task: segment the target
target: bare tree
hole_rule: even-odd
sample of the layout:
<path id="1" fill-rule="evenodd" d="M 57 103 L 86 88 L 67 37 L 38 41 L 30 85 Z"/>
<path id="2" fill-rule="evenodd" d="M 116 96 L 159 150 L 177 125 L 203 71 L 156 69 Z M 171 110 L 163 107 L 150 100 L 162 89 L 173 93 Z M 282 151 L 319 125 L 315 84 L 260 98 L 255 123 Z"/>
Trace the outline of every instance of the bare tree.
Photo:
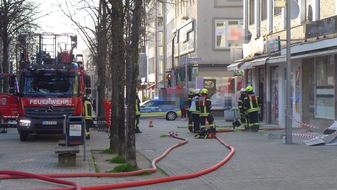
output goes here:
<path id="1" fill-rule="evenodd" d="M 102 105 L 105 98 L 106 81 L 106 77 L 108 73 L 106 71 L 107 67 L 108 33 L 109 24 L 107 23 L 108 17 L 105 6 L 102 6 L 103 0 L 100 0 L 98 6 L 94 6 L 98 3 L 94 0 L 79 0 L 74 2 L 64 1 L 65 7 L 60 4 L 58 5 L 63 14 L 67 16 L 78 29 L 82 38 L 83 38 L 90 51 L 92 55 L 93 61 L 97 67 L 98 79 L 96 84 L 97 88 L 97 93 L 98 95 L 96 101 L 97 105 Z M 105 116 L 105 111 L 103 106 L 99 106 L 97 111 L 99 119 L 100 118 Z M 82 23 L 84 17 L 88 18 L 92 24 L 88 26 Z"/>
<path id="2" fill-rule="evenodd" d="M 101 0 L 98 9 L 91 9 L 92 12 L 96 12 L 96 16 L 92 16 L 93 20 L 97 18 L 97 23 L 95 26 L 95 30 L 91 30 L 94 34 L 97 43 L 93 43 L 92 48 L 96 54 L 98 60 L 104 56 L 103 48 L 109 52 L 108 57 L 111 77 L 107 84 L 111 85 L 111 109 L 110 148 L 117 151 L 118 155 L 125 157 L 128 163 L 137 167 L 136 160 L 135 133 L 135 105 L 137 81 L 139 70 L 138 62 L 139 56 L 139 44 L 141 31 L 143 27 L 140 26 L 142 22 L 143 4 L 143 0 L 111 0 L 107 1 Z M 68 10 L 65 14 L 71 19 L 82 32 L 87 29 L 74 19 L 73 11 Z M 103 80 L 99 80 L 101 86 Z M 125 112 L 125 106 L 127 106 L 127 112 Z M 89 3 L 86 8 L 90 8 Z M 102 77 L 106 76 L 99 73 Z M 102 44 L 108 44 L 107 47 Z M 88 1 L 83 0 L 82 3 Z M 105 61 L 101 60 L 103 64 Z M 86 34 L 84 36 L 90 36 Z M 125 102 L 125 96 L 127 101 Z"/>
<path id="3" fill-rule="evenodd" d="M 110 143 L 110 147 L 117 151 L 120 156 L 125 156 L 125 112 L 124 103 L 125 71 L 125 53 L 124 30 L 124 24 L 125 16 L 123 0 L 111 0 L 108 2 L 104 1 L 104 4 L 108 11 L 108 13 L 111 19 L 111 26 L 110 31 L 111 35 L 110 39 L 111 47 L 110 55 L 111 73 L 112 77 L 111 82 L 112 86 L 111 105 L 111 119 L 110 136 L 111 138 Z"/>
<path id="4" fill-rule="evenodd" d="M 24 31 L 30 28 L 37 27 L 33 22 L 37 18 L 37 6 L 27 0 L 0 0 L 0 39 L 1 37 L 3 51 L 2 52 L 2 68 L 0 64 L 0 72 L 8 72 L 6 73 L 12 72 L 10 61 L 10 55 L 9 53 L 11 48 L 11 44 L 14 43 L 16 36 L 21 32 L 26 32 Z M 4 84 L 2 85 L 3 89 L 8 89 L 8 82 L 4 81 Z"/>

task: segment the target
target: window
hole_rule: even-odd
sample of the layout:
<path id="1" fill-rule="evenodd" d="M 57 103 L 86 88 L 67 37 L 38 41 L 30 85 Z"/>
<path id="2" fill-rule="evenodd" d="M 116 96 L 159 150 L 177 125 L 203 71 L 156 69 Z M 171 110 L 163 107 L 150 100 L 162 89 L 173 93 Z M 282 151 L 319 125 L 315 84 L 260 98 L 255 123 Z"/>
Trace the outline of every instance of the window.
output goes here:
<path id="1" fill-rule="evenodd" d="M 242 24 L 243 24 L 241 20 L 229 20 L 217 19 L 219 20 L 215 20 L 215 48 L 217 49 L 228 48 L 234 46 L 238 46 L 241 42 L 237 39 L 242 37 L 242 33 L 240 32 L 242 28 Z"/>
<path id="2" fill-rule="evenodd" d="M 254 24 L 254 16 L 255 12 L 254 9 L 255 11 L 254 7 L 255 9 L 254 4 L 254 0 L 250 0 L 249 3 L 249 14 L 248 12 L 249 16 L 249 24 Z"/>
<path id="3" fill-rule="evenodd" d="M 159 60 L 158 63 L 158 69 L 157 70 L 159 75 L 163 75 L 164 65 L 164 61 L 163 60 Z"/>
<path id="4" fill-rule="evenodd" d="M 163 46 L 164 40 L 164 36 L 162 31 L 161 31 L 159 32 L 158 33 L 158 46 Z"/>
<path id="5" fill-rule="evenodd" d="M 262 0 L 261 11 L 261 18 L 262 20 L 266 20 L 267 18 L 267 0 Z"/>
<path id="6" fill-rule="evenodd" d="M 155 69 L 154 62 L 154 58 L 150 58 L 152 59 L 149 59 L 148 68 L 148 73 L 150 74 L 154 73 Z"/>
<path id="7" fill-rule="evenodd" d="M 316 67 L 316 87 L 315 116 L 321 118 L 326 118 L 333 119 L 335 114 L 334 113 L 334 56 L 330 55 L 331 56 L 320 57 L 315 59 Z"/>
<path id="8" fill-rule="evenodd" d="M 164 21 L 163 16 L 158 16 L 158 27 L 164 26 L 163 25 Z"/>

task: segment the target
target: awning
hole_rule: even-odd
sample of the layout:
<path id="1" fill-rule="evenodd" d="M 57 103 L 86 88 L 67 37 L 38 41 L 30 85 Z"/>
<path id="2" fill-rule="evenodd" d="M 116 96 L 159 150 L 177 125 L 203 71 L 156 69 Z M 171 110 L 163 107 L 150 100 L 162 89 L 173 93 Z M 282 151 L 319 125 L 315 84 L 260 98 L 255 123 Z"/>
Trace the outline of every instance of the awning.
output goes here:
<path id="1" fill-rule="evenodd" d="M 267 61 L 267 64 L 282 63 L 286 62 L 286 56 L 285 55 L 281 55 L 281 56 L 270 57 Z"/>
<path id="2" fill-rule="evenodd" d="M 240 70 L 251 69 L 254 67 L 259 66 L 266 64 L 266 62 L 269 58 L 270 57 L 266 57 L 262 58 L 259 58 L 251 61 L 245 62 L 241 67 L 240 65 Z"/>
<path id="3" fill-rule="evenodd" d="M 251 63 L 252 62 L 246 62 L 238 68 L 240 69 L 238 70 L 244 70 L 249 68 Z"/>
<path id="4" fill-rule="evenodd" d="M 302 59 L 316 57 L 329 55 L 333 54 L 337 54 L 337 49 L 333 49 L 329 50 L 320 51 L 310 52 L 303 52 L 303 54 L 296 55 L 292 55 L 291 58 L 293 60 L 298 59 Z M 267 64 L 281 63 L 285 63 L 286 61 L 286 55 L 280 55 L 282 56 L 271 57 L 267 60 Z"/>
<path id="5" fill-rule="evenodd" d="M 329 55 L 331 54 L 335 54 L 337 53 L 337 49 L 332 49 L 330 50 L 321 51 L 309 52 L 303 52 L 304 54 L 297 55 L 293 56 L 291 56 L 291 59 L 294 59 L 309 58 L 323 56 Z"/>
<path id="6" fill-rule="evenodd" d="M 160 81 L 156 83 L 152 84 L 146 88 L 144 89 L 147 90 L 154 87 L 163 81 L 162 79 L 161 81 Z"/>
<path id="7" fill-rule="evenodd" d="M 147 90 L 151 88 L 156 86 L 158 84 L 156 83 L 155 83 L 151 85 L 144 89 Z"/>
<path id="8" fill-rule="evenodd" d="M 242 66 L 240 65 L 244 63 L 242 62 L 237 62 L 233 63 L 228 66 L 227 65 L 227 69 L 228 71 L 239 70 L 239 67 Z"/>
<path id="9" fill-rule="evenodd" d="M 252 68 L 258 66 L 265 65 L 266 64 L 266 60 L 270 58 L 269 57 L 266 57 L 262 58 L 256 59 L 252 61 L 251 62 L 250 67 Z"/>

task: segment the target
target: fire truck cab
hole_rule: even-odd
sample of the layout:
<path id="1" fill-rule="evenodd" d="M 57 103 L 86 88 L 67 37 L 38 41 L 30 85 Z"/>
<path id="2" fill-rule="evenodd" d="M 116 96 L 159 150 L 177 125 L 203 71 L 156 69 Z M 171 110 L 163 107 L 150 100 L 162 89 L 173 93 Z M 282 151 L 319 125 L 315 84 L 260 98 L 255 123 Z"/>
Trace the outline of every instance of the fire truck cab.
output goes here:
<path id="1" fill-rule="evenodd" d="M 4 84 L 4 81 L 8 81 L 9 85 L 9 89 L 3 93 L 0 93 L 0 124 L 1 132 L 7 132 L 7 128 L 11 128 L 16 127 L 16 120 L 18 116 L 18 106 L 19 100 L 17 96 L 18 92 L 18 84 L 16 76 L 13 74 L 0 73 L 0 84 Z"/>
<path id="2" fill-rule="evenodd" d="M 64 124 L 67 116 L 82 116 L 85 111 L 84 101 L 86 96 L 89 96 L 91 92 L 90 85 L 90 78 L 85 72 L 82 60 L 76 60 L 73 51 L 77 44 L 77 36 L 65 34 L 61 35 L 48 33 L 46 34 L 25 34 L 19 36 L 21 54 L 20 68 L 18 78 L 13 79 L 17 80 L 17 91 L 9 96 L 6 100 L 9 100 L 4 104 L 0 105 L 0 114 L 5 110 L 6 106 L 14 105 L 12 115 L 16 115 L 16 126 L 19 133 L 21 141 L 28 141 L 28 134 L 65 134 Z M 66 40 L 61 42 L 60 38 L 65 38 Z M 5 95 L 1 94 L 1 101 Z"/>

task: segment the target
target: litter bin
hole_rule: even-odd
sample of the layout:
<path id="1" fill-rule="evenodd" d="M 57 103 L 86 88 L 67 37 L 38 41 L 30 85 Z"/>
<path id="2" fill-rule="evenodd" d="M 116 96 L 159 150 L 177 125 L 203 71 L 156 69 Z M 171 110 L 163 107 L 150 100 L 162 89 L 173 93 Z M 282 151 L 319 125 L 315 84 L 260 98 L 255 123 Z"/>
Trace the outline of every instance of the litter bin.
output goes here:
<path id="1" fill-rule="evenodd" d="M 68 116 L 66 126 L 66 140 L 67 146 L 76 145 L 82 145 L 84 144 L 85 128 L 84 124 L 84 120 L 82 116 Z"/>
<path id="2" fill-rule="evenodd" d="M 240 114 L 238 113 L 238 109 L 235 107 L 229 107 L 226 109 L 225 107 L 224 114 L 225 121 L 229 122 L 230 121 L 235 121 L 235 120 L 240 118 Z"/>

